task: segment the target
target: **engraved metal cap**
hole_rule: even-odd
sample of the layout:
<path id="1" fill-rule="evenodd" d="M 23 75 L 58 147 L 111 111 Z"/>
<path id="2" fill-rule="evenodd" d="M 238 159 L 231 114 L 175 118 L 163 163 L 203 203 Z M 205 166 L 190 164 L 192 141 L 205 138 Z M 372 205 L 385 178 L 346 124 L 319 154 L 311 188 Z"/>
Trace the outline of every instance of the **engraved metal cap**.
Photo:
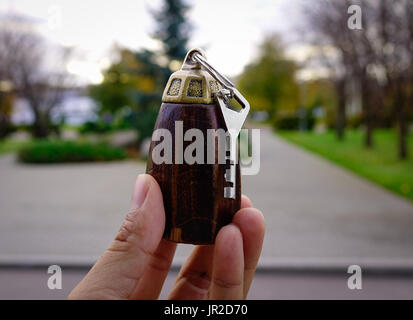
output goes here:
<path id="1" fill-rule="evenodd" d="M 172 103 L 188 103 L 211 104 L 215 104 L 215 95 L 221 88 L 220 84 L 205 70 L 202 67 L 192 56 L 196 53 L 205 58 L 205 55 L 202 49 L 195 48 L 188 51 L 183 63 L 181 69 L 173 73 L 170 77 L 163 93 L 162 101 Z"/>

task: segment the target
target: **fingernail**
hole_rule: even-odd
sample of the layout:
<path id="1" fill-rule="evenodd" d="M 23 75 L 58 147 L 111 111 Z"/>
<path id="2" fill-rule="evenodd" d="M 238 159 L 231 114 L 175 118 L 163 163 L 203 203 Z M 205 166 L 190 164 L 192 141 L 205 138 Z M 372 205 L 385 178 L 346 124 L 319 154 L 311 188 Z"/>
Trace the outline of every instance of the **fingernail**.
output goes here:
<path id="1" fill-rule="evenodd" d="M 139 174 L 137 178 L 134 188 L 132 196 L 132 200 L 131 209 L 136 209 L 140 208 L 143 204 L 147 195 L 149 187 L 148 179 L 147 179 L 146 175 L 142 174 Z"/>

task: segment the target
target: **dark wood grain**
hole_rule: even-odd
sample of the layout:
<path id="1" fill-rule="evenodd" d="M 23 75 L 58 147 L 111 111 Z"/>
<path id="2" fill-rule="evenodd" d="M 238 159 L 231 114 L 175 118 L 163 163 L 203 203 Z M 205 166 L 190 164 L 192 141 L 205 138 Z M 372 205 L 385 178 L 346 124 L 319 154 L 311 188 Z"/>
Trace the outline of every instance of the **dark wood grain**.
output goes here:
<path id="1" fill-rule="evenodd" d="M 227 186 L 224 175 L 228 164 L 218 164 L 217 160 L 214 164 L 175 164 L 175 154 L 173 153 L 173 164 L 154 164 L 151 156 L 153 147 L 160 142 L 152 142 L 150 149 L 147 172 L 153 176 L 159 184 L 162 191 L 166 216 L 164 238 L 176 242 L 199 244 L 212 244 L 220 228 L 230 223 L 235 213 L 239 210 L 241 201 L 241 184 L 239 163 L 236 167 L 236 199 L 224 198 L 224 187 Z M 220 110 L 217 105 L 163 103 L 160 110 L 155 127 L 167 129 L 173 134 L 173 150 L 175 150 L 175 141 L 174 137 L 175 127 L 175 121 L 179 120 L 183 121 L 183 131 L 193 128 L 199 128 L 207 137 L 207 129 L 226 129 L 225 123 Z M 205 137 L 204 142 L 205 160 L 207 151 Z M 184 148 L 192 142 L 184 142 Z M 218 152 L 217 146 L 214 152 Z"/>

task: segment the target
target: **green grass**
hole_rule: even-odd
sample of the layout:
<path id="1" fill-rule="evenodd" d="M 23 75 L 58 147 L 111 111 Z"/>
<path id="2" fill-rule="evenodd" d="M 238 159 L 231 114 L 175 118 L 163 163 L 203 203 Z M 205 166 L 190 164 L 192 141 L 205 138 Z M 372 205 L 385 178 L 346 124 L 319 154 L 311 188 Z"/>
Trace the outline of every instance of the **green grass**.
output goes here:
<path id="1" fill-rule="evenodd" d="M 289 141 L 301 146 L 330 160 L 396 193 L 413 200 L 413 133 L 408 136 L 409 160 L 400 161 L 397 156 L 397 135 L 395 131 L 391 130 L 376 130 L 374 133 L 374 147 L 370 149 L 365 148 L 363 144 L 364 140 L 364 132 L 355 130 L 348 130 L 344 141 L 340 142 L 336 139 L 335 133 L 331 131 L 323 133 L 313 133 L 288 131 L 276 132 L 282 137 Z"/>
<path id="2" fill-rule="evenodd" d="M 19 151 L 21 148 L 25 147 L 31 143 L 31 141 L 19 141 L 8 139 L 4 139 L 6 140 L 0 140 L 0 155 L 2 154 Z"/>

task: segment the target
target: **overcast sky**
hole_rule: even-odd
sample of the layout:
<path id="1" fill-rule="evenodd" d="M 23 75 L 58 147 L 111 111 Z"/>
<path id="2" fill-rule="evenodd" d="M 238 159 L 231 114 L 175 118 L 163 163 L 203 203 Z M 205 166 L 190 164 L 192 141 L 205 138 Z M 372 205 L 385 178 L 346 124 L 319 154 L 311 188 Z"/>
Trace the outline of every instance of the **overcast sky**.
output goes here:
<path id="1" fill-rule="evenodd" d="M 41 31 L 51 40 L 66 45 L 75 46 L 78 53 L 69 66 L 70 71 L 82 75 L 89 80 L 96 82 L 100 79 L 99 69 L 108 65 L 111 47 L 116 43 L 134 49 L 144 48 L 159 49 L 159 43 L 151 38 L 155 23 L 149 9 L 158 9 L 163 0 L 84 0 L 80 1 L 62 0 L 0 0 L 0 13 L 15 12 L 27 15 L 38 20 Z M 266 34 L 276 31 L 287 37 L 297 18 L 297 0 L 203 0 L 199 1 L 187 0 L 192 6 L 188 16 L 193 25 L 193 30 L 190 47 L 201 47 L 205 49 L 210 62 L 223 72 L 231 76 L 237 75 L 257 52 L 257 47 Z"/>

